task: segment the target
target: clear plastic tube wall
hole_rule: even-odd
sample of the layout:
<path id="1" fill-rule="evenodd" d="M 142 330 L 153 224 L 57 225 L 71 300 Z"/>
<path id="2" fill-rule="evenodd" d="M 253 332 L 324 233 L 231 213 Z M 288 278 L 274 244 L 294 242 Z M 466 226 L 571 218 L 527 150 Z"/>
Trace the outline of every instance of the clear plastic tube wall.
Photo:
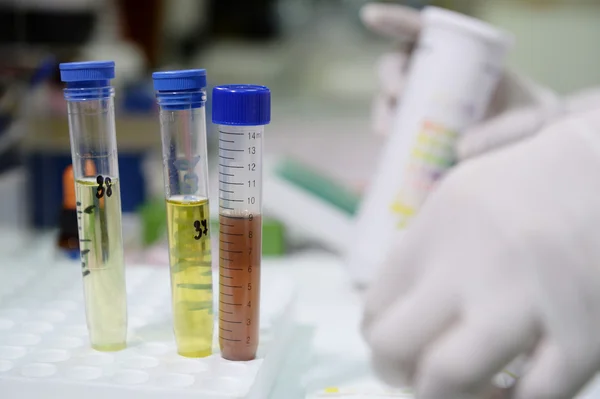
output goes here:
<path id="1" fill-rule="evenodd" d="M 110 80 L 114 75 L 114 62 L 84 62 L 78 63 L 61 64 L 61 77 L 66 83 L 64 94 L 68 104 L 68 116 L 76 194 L 79 236 L 87 322 L 92 347 L 97 350 L 108 351 L 120 350 L 126 346 L 127 326 L 127 307 L 121 219 L 121 203 L 115 125 L 114 102 L 114 90 L 110 85 Z"/>
<path id="2" fill-rule="evenodd" d="M 160 72 L 153 74 L 157 98 L 160 109 L 160 118 L 163 158 L 171 284 L 174 331 L 179 355 L 189 357 L 203 357 L 212 354 L 212 341 L 214 328 L 210 228 L 206 124 L 205 110 L 206 98 L 206 72 L 202 69 L 181 71 Z"/>
<path id="3" fill-rule="evenodd" d="M 264 137 L 264 127 L 270 120 L 270 92 L 267 87 L 248 85 L 217 86 L 213 91 L 213 123 L 217 124 L 219 135 L 219 322 L 219 342 L 222 356 L 228 360 L 245 361 L 254 359 L 259 343 L 262 234 L 263 143 Z"/>

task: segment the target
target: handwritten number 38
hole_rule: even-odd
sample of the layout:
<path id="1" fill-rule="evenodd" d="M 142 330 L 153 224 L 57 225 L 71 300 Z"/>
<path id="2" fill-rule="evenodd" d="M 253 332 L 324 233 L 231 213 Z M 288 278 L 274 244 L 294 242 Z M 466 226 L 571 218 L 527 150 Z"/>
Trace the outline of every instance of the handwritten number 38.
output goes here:
<path id="1" fill-rule="evenodd" d="M 99 175 L 96 180 L 98 185 L 97 189 L 96 196 L 98 199 L 102 198 L 106 194 L 107 197 L 111 197 L 112 193 L 112 181 L 110 177 L 108 177 L 104 178 L 103 176 Z"/>

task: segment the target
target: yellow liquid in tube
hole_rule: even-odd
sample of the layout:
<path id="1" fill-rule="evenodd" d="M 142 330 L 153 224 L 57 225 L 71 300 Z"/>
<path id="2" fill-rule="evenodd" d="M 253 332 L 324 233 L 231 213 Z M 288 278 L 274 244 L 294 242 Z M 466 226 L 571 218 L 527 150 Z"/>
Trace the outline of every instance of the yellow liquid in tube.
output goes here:
<path id="1" fill-rule="evenodd" d="M 183 196 L 173 196 L 166 201 L 167 213 L 169 251 L 174 329 L 179 354 L 188 357 L 202 357 L 209 356 L 212 352 L 212 342 L 214 325 L 213 314 L 213 302 L 211 256 L 209 205 L 208 200 L 203 198 Z"/>
<path id="2" fill-rule="evenodd" d="M 79 233 L 86 315 L 92 348 L 101 351 L 116 351 L 126 348 L 127 326 L 127 313 L 125 271 L 123 253 L 121 222 L 121 203 L 118 179 L 114 178 L 100 185 L 95 178 L 89 178 L 75 181 L 77 204 Z"/>

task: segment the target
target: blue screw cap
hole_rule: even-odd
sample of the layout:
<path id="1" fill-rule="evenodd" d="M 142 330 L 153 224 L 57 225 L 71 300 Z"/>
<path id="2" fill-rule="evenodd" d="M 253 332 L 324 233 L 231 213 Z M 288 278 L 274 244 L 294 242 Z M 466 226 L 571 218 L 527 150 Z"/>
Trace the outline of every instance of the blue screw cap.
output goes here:
<path id="1" fill-rule="evenodd" d="M 270 124 L 271 114 L 271 93 L 268 87 L 255 85 L 225 85 L 213 87 L 213 95 L 212 118 L 214 124 L 245 126 L 255 126 Z"/>
<path id="2" fill-rule="evenodd" d="M 85 62 L 81 62 L 61 63 L 59 66 L 61 77 L 61 81 L 69 83 L 76 82 L 107 81 L 115 78 L 115 65 L 114 61 L 87 61 Z"/>
<path id="3" fill-rule="evenodd" d="M 167 71 L 159 72 L 154 72 L 152 76 L 154 83 L 154 89 L 157 91 L 171 91 L 194 90 L 198 90 L 206 87 L 207 83 L 206 73 L 206 69 L 192 69 L 190 70 Z"/>

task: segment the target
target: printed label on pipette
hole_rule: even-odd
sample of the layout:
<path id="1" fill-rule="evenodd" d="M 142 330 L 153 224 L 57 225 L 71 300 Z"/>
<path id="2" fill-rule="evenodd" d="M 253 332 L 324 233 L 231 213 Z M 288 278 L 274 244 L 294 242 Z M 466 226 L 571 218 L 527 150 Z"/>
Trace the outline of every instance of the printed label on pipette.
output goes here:
<path id="1" fill-rule="evenodd" d="M 410 155 L 401 190 L 391 205 L 391 212 L 398 217 L 397 228 L 404 228 L 416 213 L 419 208 L 436 182 L 454 162 L 454 146 L 458 133 L 450 130 L 439 124 L 429 121 L 425 121 L 422 128 L 416 138 Z"/>

